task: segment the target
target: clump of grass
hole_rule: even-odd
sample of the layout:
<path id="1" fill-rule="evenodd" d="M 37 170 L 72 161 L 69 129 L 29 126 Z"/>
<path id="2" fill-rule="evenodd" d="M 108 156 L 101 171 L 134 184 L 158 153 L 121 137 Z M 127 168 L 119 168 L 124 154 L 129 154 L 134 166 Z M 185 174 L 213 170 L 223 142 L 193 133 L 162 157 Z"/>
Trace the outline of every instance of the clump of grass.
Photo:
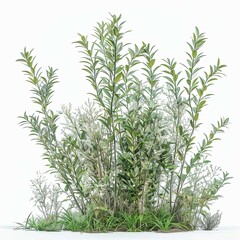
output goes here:
<path id="1" fill-rule="evenodd" d="M 40 231 L 61 231 L 62 229 L 62 224 L 57 220 L 56 220 L 55 216 L 50 217 L 49 215 L 48 218 L 40 217 L 34 217 L 31 212 L 24 223 L 17 223 L 17 225 L 16 229 L 24 229 Z"/>
<path id="2" fill-rule="evenodd" d="M 24 225 L 25 226 L 21 225 L 22 228 L 29 229 L 34 229 L 38 231 L 53 231 L 66 230 L 70 231 L 93 232 L 99 232 L 122 231 L 134 232 L 147 231 L 160 231 L 165 232 L 169 231 L 173 229 L 183 230 L 187 230 L 187 226 L 174 222 L 174 218 L 170 213 L 156 212 L 147 212 L 140 214 L 135 213 L 127 214 L 125 212 L 119 213 L 115 215 L 109 213 L 102 216 L 96 215 L 96 211 L 88 211 L 88 213 L 84 215 L 78 212 L 74 212 L 69 210 L 64 210 L 60 216 L 58 220 L 49 218 L 48 219 L 40 218 L 29 217 Z"/>

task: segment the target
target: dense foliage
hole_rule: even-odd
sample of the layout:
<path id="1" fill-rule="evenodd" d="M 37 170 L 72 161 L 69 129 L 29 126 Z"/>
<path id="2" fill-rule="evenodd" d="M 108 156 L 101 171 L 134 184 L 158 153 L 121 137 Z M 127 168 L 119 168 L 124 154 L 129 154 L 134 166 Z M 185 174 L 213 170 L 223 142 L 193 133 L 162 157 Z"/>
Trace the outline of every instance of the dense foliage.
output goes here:
<path id="1" fill-rule="evenodd" d="M 79 39 L 75 43 L 80 50 L 83 69 L 86 73 L 86 78 L 92 86 L 91 98 L 85 106 L 74 111 L 71 106 L 63 106 L 61 112 L 54 112 L 51 108 L 51 101 L 57 81 L 56 70 L 50 67 L 43 73 L 36 63 L 31 51 L 24 49 L 19 60 L 26 65 L 25 75 L 32 88 L 32 100 L 40 108 L 33 114 L 24 113 L 20 124 L 30 129 L 31 137 L 44 148 L 44 157 L 48 162 L 49 169 L 55 174 L 58 182 L 70 204 L 69 209 L 50 214 L 55 218 L 68 219 L 68 223 L 72 221 L 84 223 L 78 224 L 75 230 L 97 231 L 106 230 L 166 230 L 172 228 L 197 228 L 199 219 L 209 210 L 210 203 L 219 198 L 218 192 L 228 181 L 230 177 L 218 167 L 212 166 L 209 155 L 213 142 L 219 139 L 217 135 L 228 125 L 228 119 L 222 118 L 215 124 L 209 134 L 204 134 L 200 143 L 196 142 L 196 131 L 201 127 L 200 114 L 211 96 L 210 87 L 223 75 L 222 70 L 225 66 L 219 60 L 206 71 L 201 65 L 201 60 L 204 56 L 201 50 L 206 40 L 205 35 L 196 28 L 188 47 L 186 63 L 180 65 L 173 59 L 158 61 L 156 57 L 157 50 L 154 46 L 144 43 L 140 46 L 124 43 L 124 35 L 128 32 L 123 29 L 123 23 L 120 16 L 111 15 L 108 21 L 98 23 L 94 30 L 93 40 L 89 41 L 87 36 L 79 34 Z M 64 125 L 59 124 L 60 115 L 65 121 Z M 137 226 L 127 226 L 128 220 Z M 45 212 L 43 219 L 51 219 Z M 99 223 L 101 227 L 93 227 L 95 223 Z M 93 229 L 84 226 L 89 223 Z M 62 228 L 69 229 L 65 223 Z M 108 222 L 110 227 L 106 227 Z"/>

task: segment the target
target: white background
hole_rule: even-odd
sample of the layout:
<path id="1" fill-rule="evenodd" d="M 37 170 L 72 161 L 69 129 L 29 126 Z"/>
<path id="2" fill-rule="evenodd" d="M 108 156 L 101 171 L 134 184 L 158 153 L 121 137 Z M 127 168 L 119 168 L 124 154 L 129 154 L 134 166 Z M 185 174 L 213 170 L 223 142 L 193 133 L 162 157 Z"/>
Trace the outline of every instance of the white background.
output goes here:
<path id="1" fill-rule="evenodd" d="M 117 1 L 109 0 L 95 1 L 91 0 L 81 1 L 41 0 L 43 1 L 24 0 L 18 1 L 9 0 L 0 2 L 0 73 L 0 152 L 0 224 L 11 224 L 17 221 L 23 221 L 32 209 L 32 204 L 29 200 L 31 196 L 30 187 L 30 179 L 35 178 L 37 170 L 43 169 L 45 163 L 41 158 L 41 148 L 33 143 L 28 136 L 28 132 L 19 126 L 17 117 L 25 111 L 31 112 L 32 106 L 28 84 L 24 81 L 23 68 L 16 60 L 25 46 L 29 49 L 35 48 L 34 52 L 40 65 L 45 67 L 49 65 L 59 69 L 58 73 L 60 82 L 56 88 L 54 105 L 58 110 L 61 104 L 72 102 L 76 106 L 81 105 L 87 97 L 86 93 L 90 89 L 79 64 L 80 56 L 72 43 L 78 39 L 77 33 L 88 34 L 90 35 L 97 21 L 105 20 L 109 17 L 108 13 L 121 14 L 126 21 L 125 28 L 133 30 L 126 39 L 131 42 L 149 42 L 156 45 L 159 50 L 158 55 L 159 62 L 163 57 L 175 58 L 180 61 L 184 59 L 187 48 L 186 41 L 189 41 L 195 26 L 206 33 L 208 40 L 204 50 L 207 56 L 205 62 L 213 65 L 219 56 L 223 63 L 229 66 L 224 70 L 227 76 L 219 81 L 211 90 L 216 94 L 211 100 L 208 107 L 202 114 L 202 120 L 208 130 L 211 123 L 215 123 L 222 116 L 230 117 L 231 124 L 225 134 L 221 136 L 224 140 L 216 143 L 212 155 L 213 162 L 229 172 L 234 178 L 231 185 L 226 186 L 222 192 L 224 197 L 215 204 L 214 209 L 219 209 L 223 212 L 222 225 L 240 225 L 239 218 L 240 209 L 239 198 L 240 176 L 239 152 L 240 118 L 239 108 L 240 92 L 240 78 L 239 74 L 240 66 L 239 58 L 240 54 L 240 18 L 238 1 L 230 0 L 226 1 L 212 0 L 193 1 L 181 0 L 170 1 L 156 0 L 125 0 Z"/>

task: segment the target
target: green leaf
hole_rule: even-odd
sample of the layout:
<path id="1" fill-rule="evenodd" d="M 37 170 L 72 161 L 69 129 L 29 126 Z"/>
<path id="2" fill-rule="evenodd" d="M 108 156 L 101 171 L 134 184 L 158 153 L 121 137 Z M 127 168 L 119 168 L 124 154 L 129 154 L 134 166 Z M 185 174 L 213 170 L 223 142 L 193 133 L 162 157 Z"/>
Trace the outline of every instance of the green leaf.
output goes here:
<path id="1" fill-rule="evenodd" d="M 148 64 L 149 68 L 152 68 L 155 62 L 155 59 L 151 59 L 153 60 L 150 60 Z"/>
<path id="2" fill-rule="evenodd" d="M 120 83 L 116 86 L 115 90 L 116 94 L 121 88 L 121 91 L 124 85 L 124 83 Z"/>
<path id="3" fill-rule="evenodd" d="M 116 123 L 121 123 L 126 119 L 123 117 L 119 117 L 121 118 L 117 118 L 113 121 Z"/>
<path id="4" fill-rule="evenodd" d="M 121 79 L 122 77 L 122 72 L 120 72 L 115 78 L 114 82 L 115 82 L 116 85 Z"/>
<path id="5" fill-rule="evenodd" d="M 110 126 L 106 118 L 102 117 L 98 119 L 105 127 L 109 129 L 110 127 Z"/>
<path id="6" fill-rule="evenodd" d="M 69 185 L 65 185 L 64 190 L 66 193 L 69 189 Z"/>
<path id="7" fill-rule="evenodd" d="M 171 70 L 171 75 L 174 76 L 176 75 L 174 74 L 176 74 L 174 69 Z"/>
<path id="8" fill-rule="evenodd" d="M 177 151 L 179 160 L 182 161 L 183 159 L 183 155 L 178 149 Z"/>
<path id="9" fill-rule="evenodd" d="M 176 82 L 178 78 L 178 77 L 177 73 L 175 76 L 174 74 L 173 80 L 174 78 L 174 82 Z"/>
<path id="10" fill-rule="evenodd" d="M 189 174 L 191 169 L 192 168 L 188 165 L 186 168 L 186 173 Z"/>
<path id="11" fill-rule="evenodd" d="M 194 120 L 196 123 L 199 117 L 199 114 L 198 113 L 194 116 Z"/>
<path id="12" fill-rule="evenodd" d="M 194 128 L 194 124 L 192 120 L 190 120 L 190 124 L 192 128 Z"/>
<path id="13" fill-rule="evenodd" d="M 183 128 L 181 124 L 180 126 L 179 124 L 178 129 L 180 136 L 183 134 Z"/>
<path id="14" fill-rule="evenodd" d="M 203 94 L 203 90 L 201 89 L 197 89 L 198 95 L 201 97 Z"/>
<path id="15" fill-rule="evenodd" d="M 202 100 L 199 104 L 198 109 L 201 110 L 205 104 L 206 102 L 206 100 Z"/>
<path id="16" fill-rule="evenodd" d="M 110 99 L 112 97 L 109 91 L 105 88 L 103 88 L 102 90 Z"/>
<path id="17" fill-rule="evenodd" d="M 117 36 L 119 33 L 119 29 L 115 26 L 113 30 L 114 35 Z"/>
<path id="18" fill-rule="evenodd" d="M 198 51 L 194 50 L 192 52 L 192 56 L 194 59 L 197 55 L 197 52 Z"/>

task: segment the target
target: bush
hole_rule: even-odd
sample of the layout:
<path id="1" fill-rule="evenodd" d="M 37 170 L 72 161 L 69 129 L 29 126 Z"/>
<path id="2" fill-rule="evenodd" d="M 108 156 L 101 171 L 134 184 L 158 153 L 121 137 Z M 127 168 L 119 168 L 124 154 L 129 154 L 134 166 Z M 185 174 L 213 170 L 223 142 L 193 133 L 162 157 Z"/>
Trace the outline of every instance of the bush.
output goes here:
<path id="1" fill-rule="evenodd" d="M 98 23 L 94 30 L 94 39 L 91 43 L 86 36 L 79 34 L 79 39 L 75 43 L 81 52 L 83 69 L 87 73 L 86 78 L 94 90 L 90 94 L 92 98 L 81 108 L 74 111 L 71 106 L 63 106 L 61 112 L 54 112 L 51 108 L 51 101 L 57 81 L 56 69 L 49 67 L 44 74 L 35 62 L 32 51 L 25 50 L 21 53 L 22 58 L 18 60 L 28 67 L 24 72 L 32 88 L 32 100 L 39 108 L 36 112 L 30 115 L 26 113 L 21 117 L 21 125 L 30 129 L 30 134 L 37 143 L 43 146 L 44 152 L 44 157 L 48 162 L 50 170 L 56 174 L 57 180 L 67 194 L 72 207 L 83 216 L 88 215 L 89 209 L 105 209 L 114 216 L 136 215 L 163 210 L 169 212 L 171 216 L 171 221 L 193 228 L 197 226 L 198 216 L 207 208 L 212 201 L 219 198 L 218 192 L 230 179 L 229 174 L 216 167 L 212 166 L 209 155 L 213 142 L 219 139 L 218 135 L 228 126 L 229 118 L 221 118 L 212 128 L 209 134 L 205 134 L 201 142 L 196 142 L 196 132 L 201 127 L 200 115 L 208 100 L 212 95 L 209 91 L 211 86 L 223 75 L 222 70 L 225 66 L 218 59 L 216 65 L 211 65 L 207 71 L 199 64 L 204 56 L 201 50 L 206 40 L 205 35 L 196 28 L 191 40 L 188 44 L 189 48 L 187 55 L 186 63 L 180 65 L 173 59 L 167 59 L 160 62 L 156 59 L 157 49 L 149 44 L 143 42 L 141 46 L 134 45 L 130 46 L 122 40 L 127 32 L 123 30 L 123 23 L 120 16 L 111 15 L 110 20 Z M 65 122 L 60 128 L 59 121 L 60 116 L 65 118 Z"/>
<path id="2" fill-rule="evenodd" d="M 201 218 L 199 220 L 199 228 L 205 230 L 211 230 L 215 228 L 217 228 L 220 223 L 222 214 L 218 213 L 220 212 L 218 210 L 215 214 L 211 215 L 211 213 L 207 213 L 203 214 Z"/>

